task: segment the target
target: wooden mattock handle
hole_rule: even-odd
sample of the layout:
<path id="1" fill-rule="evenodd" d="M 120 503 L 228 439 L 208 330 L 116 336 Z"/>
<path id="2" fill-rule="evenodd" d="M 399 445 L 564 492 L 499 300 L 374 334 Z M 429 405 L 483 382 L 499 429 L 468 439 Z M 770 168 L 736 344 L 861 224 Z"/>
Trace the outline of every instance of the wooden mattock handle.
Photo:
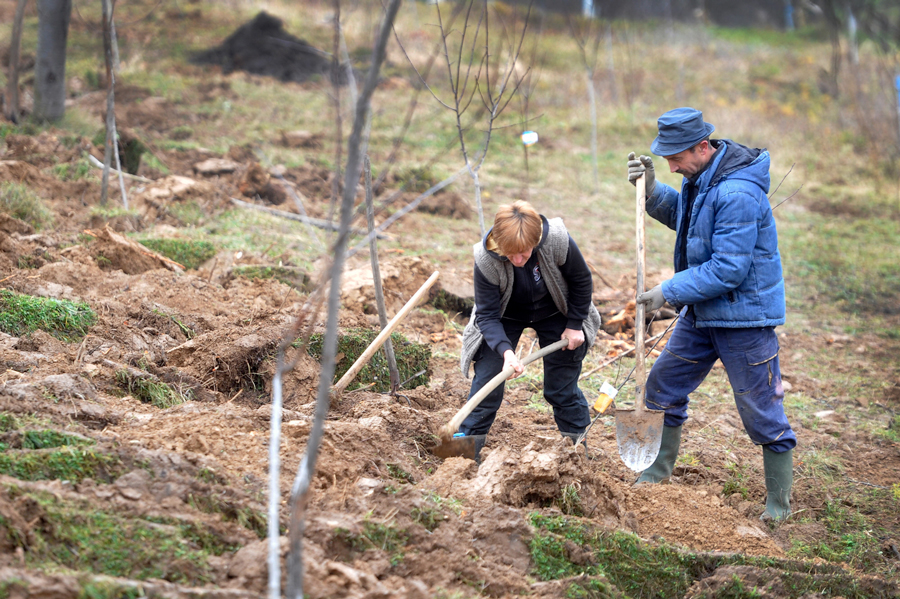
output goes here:
<path id="1" fill-rule="evenodd" d="M 335 396 L 340 396 L 346 387 L 356 376 L 361 369 L 381 347 L 393 331 L 410 311 L 418 304 L 420 300 L 436 281 L 440 273 L 436 270 L 416 293 L 409 300 L 379 334 L 370 345 L 357 359 L 354 363 L 334 386 L 331 393 Z"/>

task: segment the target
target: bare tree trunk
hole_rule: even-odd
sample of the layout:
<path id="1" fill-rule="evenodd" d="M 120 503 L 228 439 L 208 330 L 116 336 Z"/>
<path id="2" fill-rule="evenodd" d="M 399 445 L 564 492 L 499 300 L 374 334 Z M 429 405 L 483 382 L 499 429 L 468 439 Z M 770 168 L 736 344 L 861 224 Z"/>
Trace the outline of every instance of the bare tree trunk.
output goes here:
<path id="1" fill-rule="evenodd" d="M 598 161 L 598 120 L 596 95 L 593 78 L 593 70 L 590 68 L 586 68 L 586 81 L 587 85 L 592 127 L 591 134 L 592 165 L 593 167 L 593 179 L 595 192 L 599 194 L 600 190 L 600 185 Z"/>
<path id="2" fill-rule="evenodd" d="M 104 163 L 101 185 L 101 205 L 106 206 L 108 199 L 109 173 L 113 154 L 116 162 L 116 169 L 119 176 L 120 190 L 124 207 L 128 209 L 128 202 L 124 184 L 117 139 L 114 92 L 115 86 L 115 57 L 117 53 L 113 24 L 113 14 L 114 6 L 111 0 L 102 0 L 104 54 L 108 86 L 107 97 L 106 132 Z"/>
<path id="3" fill-rule="evenodd" d="M 35 76 L 35 93 L 34 116 L 37 120 L 56 121 L 62 118 L 65 108 L 65 71 L 67 39 L 72 5 L 71 0 L 38 0 L 38 10 L 39 18 L 37 60 Z"/>
<path id="4" fill-rule="evenodd" d="M 332 70 L 332 84 L 333 102 L 335 113 L 335 152 L 334 175 L 332 182 L 332 194 L 327 217 L 327 221 L 332 222 L 334 212 L 340 193 L 340 187 L 342 152 L 343 139 L 341 105 L 341 92 L 338 75 L 342 67 L 339 57 L 341 32 L 340 17 L 341 8 L 340 0 L 334 0 L 334 20 Z"/>
<path id="5" fill-rule="evenodd" d="M 376 236 L 372 234 L 374 230 L 374 204 L 372 194 L 371 168 L 368 156 L 365 156 L 364 168 L 365 186 L 368 229 L 370 236 L 370 255 L 376 303 L 381 327 L 385 329 L 388 324 L 383 292 L 377 249 L 377 241 Z M 390 337 L 384 342 L 384 349 L 389 371 L 391 392 L 392 396 L 398 392 L 400 383 L 398 368 Z"/>
<path id="6" fill-rule="evenodd" d="M 386 9 L 374 49 L 372 63 L 355 107 L 354 120 L 348 144 L 348 154 L 341 207 L 340 230 L 335 245 L 331 282 L 327 305 L 327 313 L 315 414 L 306 449 L 293 484 L 290 497 L 291 527 L 289 534 L 290 552 L 288 558 L 288 599 L 303 599 L 303 574 L 302 543 L 307 497 L 324 431 L 324 422 L 328 412 L 337 346 L 337 326 L 340 297 L 341 276 L 345 261 L 350 225 L 357 186 L 368 140 L 364 136 L 370 101 L 378 80 L 379 71 L 385 57 L 387 41 L 401 0 L 392 0 Z M 270 596 L 278 597 L 273 588 L 273 573 L 269 572 Z"/>
<path id="7" fill-rule="evenodd" d="M 608 75 L 608 79 L 610 87 L 610 99 L 613 104 L 618 104 L 618 90 L 616 80 L 615 61 L 613 51 L 612 28 L 611 22 L 607 24 L 606 35 L 607 67 Z"/>
<path id="8" fill-rule="evenodd" d="M 18 72 L 22 30 L 24 15 L 24 10 L 28 0 L 18 0 L 15 12 L 9 56 L 9 66 L 6 99 L 6 104 L 4 113 L 7 119 L 14 123 L 18 123 L 19 113 L 18 78 Z"/>

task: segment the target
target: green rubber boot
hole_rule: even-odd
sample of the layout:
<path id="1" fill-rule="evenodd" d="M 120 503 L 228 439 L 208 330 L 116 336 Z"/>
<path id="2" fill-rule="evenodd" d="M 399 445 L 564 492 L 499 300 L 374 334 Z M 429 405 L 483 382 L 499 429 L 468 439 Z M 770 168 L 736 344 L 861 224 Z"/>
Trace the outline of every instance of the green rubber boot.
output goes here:
<path id="1" fill-rule="evenodd" d="M 766 521 L 780 521 L 785 519 L 791 514 L 790 501 L 793 473 L 793 466 L 792 449 L 782 453 L 777 453 L 763 446 L 763 455 L 765 482 L 767 491 L 766 508 L 760 519 Z"/>
<path id="2" fill-rule="evenodd" d="M 653 464 L 648 468 L 642 472 L 635 484 L 646 483 L 658 483 L 670 477 L 673 471 L 680 446 L 680 442 L 682 430 L 681 426 L 674 427 L 664 426 L 662 436 L 659 454 Z"/>

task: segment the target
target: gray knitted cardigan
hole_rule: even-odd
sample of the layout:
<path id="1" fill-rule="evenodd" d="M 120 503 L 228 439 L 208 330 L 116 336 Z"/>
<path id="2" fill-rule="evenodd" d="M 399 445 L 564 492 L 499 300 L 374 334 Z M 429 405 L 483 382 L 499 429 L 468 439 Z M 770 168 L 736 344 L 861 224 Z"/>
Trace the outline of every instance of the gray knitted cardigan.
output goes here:
<path id="1" fill-rule="evenodd" d="M 549 228 L 548 237 L 538 248 L 541 270 L 549 292 L 555 304 L 564 315 L 568 315 L 568 285 L 558 267 L 566 262 L 569 243 L 569 236 L 561 218 L 548 219 Z M 508 261 L 501 261 L 491 257 L 481 241 L 473 246 L 475 263 L 488 281 L 499 286 L 501 291 L 501 314 L 505 312 L 512 294 L 514 276 L 513 265 Z M 469 368 L 473 358 L 483 340 L 483 336 L 476 322 L 477 304 L 473 309 L 470 319 L 464 331 L 460 361 L 461 370 L 465 377 L 469 378 Z M 582 328 L 588 348 L 592 346 L 601 323 L 601 318 L 595 306 L 591 303 L 588 317 L 583 323 Z"/>

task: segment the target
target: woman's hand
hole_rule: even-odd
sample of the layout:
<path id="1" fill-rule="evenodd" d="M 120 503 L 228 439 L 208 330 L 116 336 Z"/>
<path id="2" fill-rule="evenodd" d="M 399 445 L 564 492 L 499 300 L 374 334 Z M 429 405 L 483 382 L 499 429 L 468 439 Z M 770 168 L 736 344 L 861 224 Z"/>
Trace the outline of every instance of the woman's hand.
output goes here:
<path id="1" fill-rule="evenodd" d="M 506 380 L 510 380 L 516 378 L 522 374 L 524 370 L 524 365 L 521 364 L 515 353 L 511 350 L 506 350 L 503 355 L 504 359 L 504 364 L 503 369 L 505 370 L 511 367 L 515 369 L 514 373 Z"/>
<path id="2" fill-rule="evenodd" d="M 576 330 L 566 328 L 561 336 L 561 339 L 567 339 L 569 343 L 567 347 L 563 348 L 563 351 L 576 349 L 584 343 L 585 339 L 583 331 L 582 329 Z"/>

